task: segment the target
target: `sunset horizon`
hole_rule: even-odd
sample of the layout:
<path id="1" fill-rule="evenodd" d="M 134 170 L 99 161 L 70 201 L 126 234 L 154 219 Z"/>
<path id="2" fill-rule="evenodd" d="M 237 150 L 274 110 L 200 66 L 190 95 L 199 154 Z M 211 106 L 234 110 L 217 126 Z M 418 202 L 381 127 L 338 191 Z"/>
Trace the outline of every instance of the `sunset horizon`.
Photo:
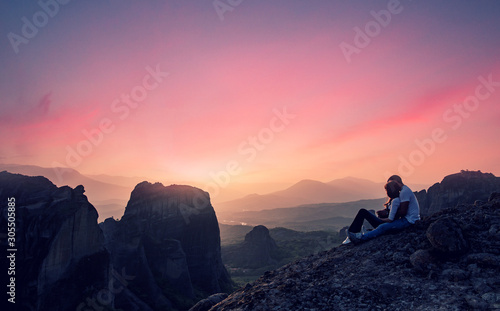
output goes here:
<path id="1" fill-rule="evenodd" d="M 461 170 L 478 170 L 500 175 L 498 138 L 500 109 L 500 78 L 498 5 L 494 3 L 475 4 L 465 1 L 436 4 L 432 2 L 386 1 L 339 3 L 283 1 L 274 3 L 240 1 L 195 3 L 157 2 L 127 4 L 115 3 L 90 4 L 70 1 L 49 0 L 1 5 L 4 44 L 0 47 L 1 85 L 0 128 L 3 134 L 0 150 L 0 163 L 72 168 L 86 175 L 136 176 L 171 182 L 189 182 L 206 189 L 251 184 L 294 184 L 304 178 L 325 182 L 351 176 L 382 183 L 391 174 L 400 174 L 408 183 L 429 185 Z"/>

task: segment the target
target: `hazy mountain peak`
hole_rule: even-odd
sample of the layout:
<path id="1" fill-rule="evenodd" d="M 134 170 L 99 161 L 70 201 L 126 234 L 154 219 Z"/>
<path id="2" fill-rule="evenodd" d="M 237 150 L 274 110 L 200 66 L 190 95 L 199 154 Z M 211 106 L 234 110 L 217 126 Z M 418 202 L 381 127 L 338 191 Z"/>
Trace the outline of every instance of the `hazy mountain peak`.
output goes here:
<path id="1" fill-rule="evenodd" d="M 366 179 L 357 177 L 349 176 L 345 177 L 332 180 L 329 182 L 327 183 L 340 182 L 354 182 L 371 183 L 376 183 L 376 182 Z"/>
<path id="2" fill-rule="evenodd" d="M 323 184 L 323 182 L 311 179 L 304 179 L 300 180 L 300 181 L 296 183 L 296 185 L 299 184 L 305 184 L 312 183 L 319 184 Z"/>
<path id="3" fill-rule="evenodd" d="M 300 181 L 291 186 L 284 190 L 285 191 L 292 189 L 297 190 L 295 189 L 302 188 L 323 187 L 329 187 L 328 185 L 320 181 L 309 179 L 304 179 Z"/>
<path id="4" fill-rule="evenodd" d="M 298 205 L 320 203 L 336 203 L 361 200 L 362 199 L 372 199 L 384 197 L 383 183 L 378 184 L 368 180 L 348 177 L 343 179 L 338 179 L 328 183 L 323 182 L 311 179 L 304 179 L 283 190 L 263 195 L 259 195 L 247 196 L 240 199 L 220 203 L 215 206 L 218 212 L 256 211 L 269 209 L 298 206 Z"/>

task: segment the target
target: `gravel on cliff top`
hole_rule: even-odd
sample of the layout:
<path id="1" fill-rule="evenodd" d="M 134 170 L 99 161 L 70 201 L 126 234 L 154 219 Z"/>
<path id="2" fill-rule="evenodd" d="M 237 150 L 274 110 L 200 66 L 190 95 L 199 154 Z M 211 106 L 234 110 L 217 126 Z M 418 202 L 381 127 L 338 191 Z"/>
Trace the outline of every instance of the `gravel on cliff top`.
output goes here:
<path id="1" fill-rule="evenodd" d="M 500 193 L 493 193 L 488 202 L 477 202 L 473 205 L 463 205 L 441 211 L 418 222 L 413 226 L 399 233 L 383 236 L 356 246 L 352 245 L 339 246 L 328 251 L 309 256 L 273 271 L 268 271 L 256 281 L 234 292 L 226 299 L 209 309 L 213 311 L 240 310 L 463 310 L 500 310 Z"/>

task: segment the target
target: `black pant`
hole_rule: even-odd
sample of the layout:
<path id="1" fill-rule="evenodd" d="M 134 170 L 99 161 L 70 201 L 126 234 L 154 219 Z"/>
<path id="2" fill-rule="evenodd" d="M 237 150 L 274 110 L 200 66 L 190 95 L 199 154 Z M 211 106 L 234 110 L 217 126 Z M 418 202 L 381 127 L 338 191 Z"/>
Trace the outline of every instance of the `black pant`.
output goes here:
<path id="1" fill-rule="evenodd" d="M 365 219 L 375 228 L 377 228 L 380 224 L 384 223 L 382 220 L 372 213 L 368 211 L 365 209 L 360 209 L 357 214 L 348 230 L 353 233 L 357 233 L 361 231 L 362 226 Z"/>

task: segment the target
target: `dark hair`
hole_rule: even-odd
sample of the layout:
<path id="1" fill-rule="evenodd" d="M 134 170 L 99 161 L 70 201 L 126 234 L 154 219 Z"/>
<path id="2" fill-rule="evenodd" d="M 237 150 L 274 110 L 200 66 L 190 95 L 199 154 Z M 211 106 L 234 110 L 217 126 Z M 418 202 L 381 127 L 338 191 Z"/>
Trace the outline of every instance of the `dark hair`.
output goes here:
<path id="1" fill-rule="evenodd" d="M 402 178 L 398 175 L 393 175 L 389 177 L 387 181 L 387 182 L 391 181 L 395 181 L 401 184 L 402 186 L 403 184 Z"/>
<path id="2" fill-rule="evenodd" d="M 384 204 L 387 208 L 389 206 L 393 199 L 399 197 L 399 194 L 402 188 L 400 184 L 395 180 L 390 180 L 385 184 L 384 188 L 386 191 L 389 198 L 387 202 Z"/>

